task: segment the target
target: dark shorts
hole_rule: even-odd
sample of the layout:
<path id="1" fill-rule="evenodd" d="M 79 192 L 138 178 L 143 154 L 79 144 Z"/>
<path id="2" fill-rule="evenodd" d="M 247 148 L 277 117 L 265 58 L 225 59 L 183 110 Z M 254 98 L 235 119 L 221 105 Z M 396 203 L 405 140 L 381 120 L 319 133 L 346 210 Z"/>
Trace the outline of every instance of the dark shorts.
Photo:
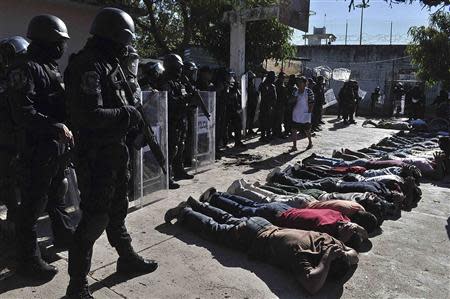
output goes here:
<path id="1" fill-rule="evenodd" d="M 306 132 L 310 130 L 311 128 L 311 123 L 300 123 L 292 122 L 292 126 L 291 124 L 292 129 L 299 131 Z"/>

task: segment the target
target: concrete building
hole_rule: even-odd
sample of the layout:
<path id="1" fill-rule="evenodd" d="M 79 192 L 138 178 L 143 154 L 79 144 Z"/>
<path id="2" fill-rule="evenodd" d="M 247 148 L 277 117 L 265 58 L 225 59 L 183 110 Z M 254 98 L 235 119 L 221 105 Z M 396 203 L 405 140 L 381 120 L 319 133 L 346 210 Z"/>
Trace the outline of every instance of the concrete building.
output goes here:
<path id="1" fill-rule="evenodd" d="M 68 42 L 68 50 L 60 61 L 61 70 L 64 70 L 67 65 L 69 54 L 79 51 L 84 45 L 86 40 L 89 35 L 89 30 L 93 19 L 100 7 L 87 4 L 82 4 L 68 0 L 2 0 L 0 3 L 0 38 L 16 35 L 26 36 L 27 27 L 30 20 L 35 16 L 41 14 L 50 14 L 55 15 L 62 19 L 66 24 L 71 38 Z"/>
<path id="2" fill-rule="evenodd" d="M 326 66 L 332 69 L 339 68 L 346 68 L 351 70 L 351 74 L 350 78 L 358 81 L 361 89 L 368 92 L 360 107 L 362 113 L 367 112 L 370 102 L 370 94 L 378 85 L 385 95 L 386 100 L 381 112 L 382 114 L 386 115 L 390 114 L 392 108 L 390 99 L 392 86 L 397 81 L 401 81 L 410 86 L 416 84 L 415 68 L 411 63 L 411 59 L 406 53 L 406 45 L 322 45 L 318 46 L 297 46 L 297 56 L 310 59 L 304 62 L 304 69 L 311 70 L 319 66 Z M 427 107 L 434 100 L 438 92 L 438 87 L 426 88 Z M 343 84 L 341 81 L 330 80 L 330 86 L 337 95 Z M 431 112 L 432 108 L 428 108 L 427 113 Z M 305 72 L 306 75 L 312 75 Z"/>

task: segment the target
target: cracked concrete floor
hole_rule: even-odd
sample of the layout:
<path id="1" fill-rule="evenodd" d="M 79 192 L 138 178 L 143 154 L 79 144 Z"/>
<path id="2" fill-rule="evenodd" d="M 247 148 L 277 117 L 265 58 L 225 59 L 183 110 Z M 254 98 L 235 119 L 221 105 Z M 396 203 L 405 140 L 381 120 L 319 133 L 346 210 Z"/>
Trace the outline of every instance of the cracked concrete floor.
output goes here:
<path id="1" fill-rule="evenodd" d="M 342 128 L 331 118 L 325 118 L 327 124 L 314 140 L 314 150 L 299 154 L 288 153 L 290 142 L 261 146 L 255 138 L 247 141 L 248 149 L 243 152 L 232 151 L 211 169 L 197 175 L 194 180 L 182 182 L 183 188 L 168 193 L 168 198 L 133 212 L 127 217 L 127 223 L 135 248 L 146 257 L 156 259 L 160 266 L 154 273 L 133 277 L 120 277 L 115 274 L 116 252 L 109 246 L 105 234 L 95 244 L 92 268 L 89 279 L 96 298 L 329 298 L 450 298 L 450 183 L 422 183 L 423 198 L 416 209 L 411 212 L 404 212 L 398 221 L 385 221 L 382 227 L 384 233 L 371 239 L 373 246 L 369 252 L 361 254 L 359 265 L 352 277 L 343 285 L 337 282 L 330 282 L 315 296 L 307 295 L 290 275 L 270 265 L 250 260 L 244 254 L 205 241 L 176 225 L 163 225 L 164 212 L 189 196 L 198 197 L 206 188 L 214 186 L 219 190 L 224 190 L 237 178 L 244 178 L 252 182 L 264 180 L 268 172 L 275 167 L 307 156 L 312 152 L 331 155 L 333 149 L 345 147 L 356 149 L 367 146 L 394 132 L 388 130 L 361 128 L 362 118 L 357 126 Z M 62 298 L 68 281 L 66 253 L 62 253 L 54 263 L 60 270 L 53 280 L 45 284 L 40 284 L 7 275 L 0 282 L 0 298 Z M 299 149 L 306 145 L 305 141 L 300 141 Z"/>

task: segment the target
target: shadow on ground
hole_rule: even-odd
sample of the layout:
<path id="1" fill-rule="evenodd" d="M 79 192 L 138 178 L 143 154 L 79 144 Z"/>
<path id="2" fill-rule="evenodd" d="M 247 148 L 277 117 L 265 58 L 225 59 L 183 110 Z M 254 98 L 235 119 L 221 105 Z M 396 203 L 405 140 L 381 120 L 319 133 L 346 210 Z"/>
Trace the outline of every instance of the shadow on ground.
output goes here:
<path id="1" fill-rule="evenodd" d="M 293 276 L 271 265 L 248 259 L 242 252 L 235 251 L 207 241 L 187 231 L 183 231 L 183 233 L 176 233 L 177 229 L 174 230 L 174 225 L 162 224 L 155 228 L 161 233 L 175 237 L 182 241 L 188 245 L 193 245 L 204 248 L 210 251 L 213 256 L 219 263 L 225 267 L 245 269 L 253 273 L 266 284 L 273 294 L 280 298 L 286 298 L 287 294 L 292 294 L 292 289 L 297 290 L 297 296 L 294 298 L 341 298 L 343 291 L 343 286 L 352 276 L 356 268 L 350 270 L 346 276 L 338 280 L 327 279 L 323 288 L 316 295 L 311 295 L 302 289 Z"/>
<path id="2" fill-rule="evenodd" d="M 248 164 L 251 168 L 243 172 L 243 174 L 253 174 L 262 170 L 271 170 L 277 167 L 279 167 L 290 161 L 296 157 L 297 156 L 302 154 L 306 152 L 308 150 L 302 150 L 304 151 L 296 152 L 286 152 L 282 153 L 277 156 L 272 157 L 262 160 L 253 162 Z"/>

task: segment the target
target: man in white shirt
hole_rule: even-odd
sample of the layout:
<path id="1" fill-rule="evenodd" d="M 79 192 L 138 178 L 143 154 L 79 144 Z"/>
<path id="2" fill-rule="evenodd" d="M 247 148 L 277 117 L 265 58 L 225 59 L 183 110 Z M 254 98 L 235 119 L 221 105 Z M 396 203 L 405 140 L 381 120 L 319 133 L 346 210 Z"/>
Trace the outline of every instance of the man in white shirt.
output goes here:
<path id="1" fill-rule="evenodd" d="M 293 109 L 292 116 L 292 132 L 293 144 L 292 151 L 296 151 L 297 149 L 296 145 L 298 136 L 297 137 L 297 132 L 300 131 L 304 133 L 307 137 L 309 142 L 307 148 L 308 149 L 312 148 L 311 131 L 311 113 L 313 108 L 314 100 L 314 94 L 312 90 L 306 87 L 307 81 L 306 77 L 303 76 L 297 79 L 298 90 L 296 94 L 296 103 Z"/>

